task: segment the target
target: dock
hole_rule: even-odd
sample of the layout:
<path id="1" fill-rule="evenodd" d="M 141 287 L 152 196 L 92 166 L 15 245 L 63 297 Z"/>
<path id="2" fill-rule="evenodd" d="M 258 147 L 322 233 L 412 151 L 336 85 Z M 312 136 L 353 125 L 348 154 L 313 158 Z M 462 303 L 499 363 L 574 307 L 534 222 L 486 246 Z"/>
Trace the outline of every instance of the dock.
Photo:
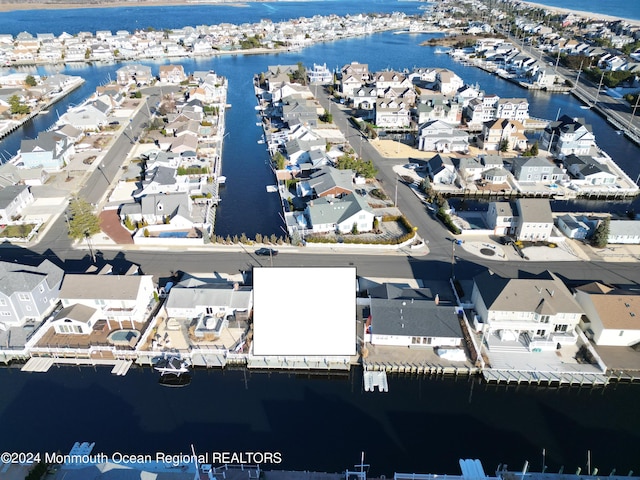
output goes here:
<path id="1" fill-rule="evenodd" d="M 27 372 L 34 372 L 43 373 L 49 371 L 53 365 L 99 366 L 100 365 L 113 366 L 111 373 L 120 376 L 126 375 L 134 362 L 130 360 L 113 360 L 99 359 L 77 358 L 64 358 L 42 357 L 31 357 L 20 370 Z"/>
<path id="2" fill-rule="evenodd" d="M 379 392 L 388 392 L 388 383 L 387 376 L 385 371 L 365 371 L 363 375 L 364 387 L 365 391 L 370 392 L 375 391 L 376 387 Z"/>

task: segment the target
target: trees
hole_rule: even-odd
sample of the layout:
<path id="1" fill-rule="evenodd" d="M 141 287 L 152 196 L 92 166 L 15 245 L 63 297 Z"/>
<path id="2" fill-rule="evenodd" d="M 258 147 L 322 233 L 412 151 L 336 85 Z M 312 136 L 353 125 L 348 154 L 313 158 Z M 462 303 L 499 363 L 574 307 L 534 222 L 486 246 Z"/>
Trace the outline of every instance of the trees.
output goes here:
<path id="1" fill-rule="evenodd" d="M 9 98 L 10 110 L 12 115 L 25 115 L 30 113 L 30 109 L 27 105 L 23 104 L 18 96 L 14 94 Z"/>
<path id="2" fill-rule="evenodd" d="M 598 248 L 603 248 L 607 246 L 609 233 L 610 229 L 610 219 L 611 218 L 607 217 L 600 221 L 592 237 L 591 241 L 592 245 Z"/>
<path id="3" fill-rule="evenodd" d="M 93 206 L 85 200 L 80 198 L 75 198 L 69 202 L 69 209 L 70 215 L 68 224 L 69 232 L 69 237 L 75 240 L 79 240 L 90 237 L 100 232 L 100 219 L 94 212 Z"/>
<path id="4" fill-rule="evenodd" d="M 319 117 L 322 122 L 327 123 L 332 123 L 333 121 L 333 117 L 331 113 L 330 113 L 326 110 L 324 110 L 324 113 Z"/>
<path id="5" fill-rule="evenodd" d="M 282 154 L 282 153 L 278 151 L 273 156 L 272 160 L 277 170 L 283 170 L 285 167 L 285 158 Z"/>
<path id="6" fill-rule="evenodd" d="M 501 140 L 499 146 L 499 151 L 505 153 L 503 152 L 507 152 L 509 149 L 509 143 L 508 139 L 505 138 Z"/>
<path id="7" fill-rule="evenodd" d="M 37 84 L 35 77 L 32 75 L 27 75 L 25 79 L 25 84 L 30 87 L 35 87 Z"/>

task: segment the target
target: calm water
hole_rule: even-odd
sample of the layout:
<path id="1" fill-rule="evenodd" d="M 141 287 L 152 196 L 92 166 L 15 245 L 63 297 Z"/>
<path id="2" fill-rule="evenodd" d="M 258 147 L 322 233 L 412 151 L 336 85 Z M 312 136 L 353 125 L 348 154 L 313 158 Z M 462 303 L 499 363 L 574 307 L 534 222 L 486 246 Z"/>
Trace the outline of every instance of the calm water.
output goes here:
<path id="1" fill-rule="evenodd" d="M 625 19 L 636 20 L 640 20 L 640 2 L 624 0 L 535 0 L 536 3 L 553 7 L 565 8 L 570 10 L 590 12 L 618 17 Z"/>
<path id="2" fill-rule="evenodd" d="M 388 394 L 363 392 L 360 372 L 341 379 L 297 377 L 293 375 L 196 371 L 190 386 L 178 390 L 159 386 L 155 372 L 132 370 L 125 378 L 111 375 L 108 369 L 53 368 L 48 374 L 26 374 L 13 369 L 0 369 L 0 450 L 44 451 L 67 450 L 76 441 L 96 441 L 96 452 L 153 453 L 157 451 L 175 453 L 188 452 L 192 443 L 198 451 L 278 451 L 284 459 L 279 468 L 330 471 L 342 471 L 358 462 L 362 450 L 375 473 L 389 475 L 395 471 L 431 473 L 458 473 L 458 458 L 481 458 L 488 473 L 504 462 L 517 471 L 528 459 L 533 470 L 541 470 L 541 448 L 546 448 L 548 469 L 557 471 L 563 464 L 568 472 L 580 466 L 585 470 L 587 450 L 591 450 L 592 464 L 605 476 L 615 467 L 620 475 L 640 468 L 640 423 L 633 398 L 639 394 L 637 385 L 600 390 L 498 389 L 461 379 L 457 381 L 390 377 Z"/>

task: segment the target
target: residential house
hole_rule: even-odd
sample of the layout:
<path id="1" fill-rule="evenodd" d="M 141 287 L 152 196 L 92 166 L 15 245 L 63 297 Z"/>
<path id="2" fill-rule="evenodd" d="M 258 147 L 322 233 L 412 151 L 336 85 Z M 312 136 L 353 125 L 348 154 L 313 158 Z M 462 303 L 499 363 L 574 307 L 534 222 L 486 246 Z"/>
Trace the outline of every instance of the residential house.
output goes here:
<path id="1" fill-rule="evenodd" d="M 513 98 L 509 99 L 499 99 L 496 108 L 496 117 L 502 119 L 507 119 L 516 120 L 521 122 L 529 118 L 529 104 L 527 100 L 523 98 Z"/>
<path id="2" fill-rule="evenodd" d="M 567 171 L 572 175 L 572 179 L 580 181 L 575 183 L 591 185 L 612 185 L 616 183 L 618 176 L 610 171 L 608 166 L 587 155 L 580 155 L 570 154 L 563 158 L 563 164 L 567 167 Z"/>
<path id="3" fill-rule="evenodd" d="M 598 346 L 634 346 L 640 343 L 640 296 L 637 291 L 611 287 L 597 281 L 575 288 L 575 299 L 584 310 L 585 316 L 580 325 L 590 339 Z"/>
<path id="4" fill-rule="evenodd" d="M 179 84 L 187 80 L 187 77 L 184 70 L 184 66 L 175 64 L 177 65 L 160 65 L 159 70 L 159 79 L 161 83 Z"/>
<path id="5" fill-rule="evenodd" d="M 100 317 L 100 311 L 96 308 L 82 304 L 73 304 L 61 309 L 50 322 L 48 326 L 53 327 L 56 334 L 65 335 L 90 335 L 93 331 Z"/>
<path id="6" fill-rule="evenodd" d="M 28 185 L 10 185 L 0 189 L 0 223 L 5 224 L 5 225 L 11 223 L 20 217 L 23 209 L 34 201 L 33 196 Z"/>
<path id="7" fill-rule="evenodd" d="M 484 96 L 471 99 L 466 106 L 463 113 L 469 127 L 472 128 L 480 128 L 485 122 L 497 119 L 497 105 L 500 99 L 497 95 L 486 95 Z"/>
<path id="8" fill-rule="evenodd" d="M 52 311 L 58 300 L 58 294 L 64 273 L 62 269 L 58 267 L 48 260 L 44 260 L 37 267 L 13 262 L 0 261 L 0 331 L 6 331 L 13 327 L 20 327 L 27 322 L 35 322 L 43 319 L 45 315 Z"/>
<path id="9" fill-rule="evenodd" d="M 99 100 L 95 100 L 75 108 L 69 109 L 61 118 L 61 122 L 69 124 L 85 131 L 92 131 L 99 130 L 102 126 L 107 124 L 109 120 L 109 115 L 111 111 L 111 106 Z"/>
<path id="10" fill-rule="evenodd" d="M 550 204 L 548 199 L 523 198 L 518 198 L 516 203 L 519 219 L 516 231 L 516 236 L 518 240 L 531 241 L 548 241 L 554 224 Z"/>
<path id="11" fill-rule="evenodd" d="M 460 89 L 464 84 L 463 80 L 456 74 L 452 71 L 445 69 L 439 69 L 436 75 L 436 89 L 445 95 L 452 95 Z"/>
<path id="12" fill-rule="evenodd" d="M 331 71 L 327 68 L 326 64 L 320 65 L 314 63 L 312 68 L 306 70 L 308 80 L 310 84 L 315 84 L 324 85 L 329 84 L 333 82 L 333 75 Z"/>
<path id="13" fill-rule="evenodd" d="M 467 152 L 469 144 L 467 132 L 457 129 L 456 126 L 441 120 L 433 120 L 420 125 L 418 132 L 418 149 L 425 151 L 434 151 L 443 153 L 454 152 Z"/>
<path id="14" fill-rule="evenodd" d="M 484 123 L 482 133 L 479 138 L 481 148 L 485 150 L 501 150 L 504 142 L 507 150 L 513 150 L 517 149 L 523 151 L 527 149 L 527 139 L 524 133 L 524 127 L 521 122 L 514 120 L 499 119 Z"/>
<path id="15" fill-rule="evenodd" d="M 500 201 L 498 202 L 490 202 L 487 213 L 487 223 L 489 228 L 493 229 L 493 233 L 497 235 L 515 235 L 519 219 L 509 202 Z"/>
<path id="16" fill-rule="evenodd" d="M 371 110 L 375 109 L 376 103 L 378 96 L 378 89 L 375 87 L 365 86 L 361 86 L 353 91 L 351 98 L 352 103 L 354 108 L 359 109 Z"/>
<path id="17" fill-rule="evenodd" d="M 452 158 L 452 160 L 460 178 L 466 182 L 472 182 L 480 179 L 484 168 L 478 158 L 467 156 L 459 156 Z"/>
<path id="18" fill-rule="evenodd" d="M 607 243 L 614 244 L 640 244 L 640 220 L 611 220 L 609 226 L 609 231 Z"/>
<path id="19" fill-rule="evenodd" d="M 591 125 L 585 123 L 584 118 L 574 118 L 564 115 L 558 121 L 552 122 L 545 128 L 541 138 L 541 150 L 549 151 L 560 158 L 573 154 L 578 155 L 589 155 L 593 154 L 596 146 L 594 136 Z"/>
<path id="20" fill-rule="evenodd" d="M 590 236 L 593 231 L 594 226 L 593 223 L 584 216 L 579 216 L 571 214 L 565 214 L 556 217 L 556 225 L 561 232 L 567 237 L 572 239 L 583 240 Z"/>
<path id="21" fill-rule="evenodd" d="M 474 321 L 477 329 L 482 331 L 490 350 L 496 340 L 498 345 L 504 342 L 509 342 L 529 351 L 556 350 L 559 345 L 574 345 L 578 339 L 576 329 L 584 312 L 562 281 L 555 275 L 548 271 L 536 277 L 509 278 L 500 276 L 490 271 L 475 276 L 471 298 L 476 314 Z"/>
<path id="22" fill-rule="evenodd" d="M 151 67 L 139 64 L 129 64 L 131 65 L 126 65 L 116 70 L 116 80 L 119 85 L 127 85 L 131 83 L 138 85 L 149 85 L 154 79 L 152 74 Z"/>
<path id="23" fill-rule="evenodd" d="M 24 168 L 42 168 L 48 171 L 57 171 L 63 168 L 75 151 L 73 144 L 69 141 L 67 137 L 51 132 L 41 132 L 36 139 L 23 139 L 21 142 L 21 163 Z"/>
<path id="24" fill-rule="evenodd" d="M 366 83 L 370 80 L 370 75 L 368 67 L 368 64 L 361 64 L 357 62 L 352 62 L 342 67 L 341 71 L 341 75 L 343 78 L 352 76 L 357 78 L 361 83 Z"/>
<path id="25" fill-rule="evenodd" d="M 143 223 L 154 225 L 169 223 L 172 229 L 181 229 L 190 228 L 194 225 L 194 220 L 191 215 L 192 209 L 192 202 L 187 192 L 182 192 L 178 193 L 148 194 L 140 198 L 139 202 L 123 204 L 120 209 L 120 219 L 124 223 L 127 218 L 132 222 Z"/>
<path id="26" fill-rule="evenodd" d="M 330 166 L 325 166 L 310 175 L 307 180 L 302 180 L 296 184 L 297 192 L 298 196 L 315 198 L 322 197 L 341 197 L 353 193 L 354 187 L 353 181 L 354 173 L 352 170 L 339 170 Z"/>
<path id="27" fill-rule="evenodd" d="M 456 100 L 450 99 L 441 95 L 421 95 L 420 99 L 416 107 L 416 111 L 417 121 L 419 125 L 434 120 L 442 120 L 451 124 L 459 124 L 462 117 L 462 107 Z"/>
<path id="28" fill-rule="evenodd" d="M 427 161 L 427 172 L 431 180 L 435 184 L 439 184 L 452 185 L 455 181 L 457 177 L 457 173 L 451 157 L 444 155 L 438 154 Z"/>
<path id="29" fill-rule="evenodd" d="M 407 104 L 403 101 L 398 99 L 379 99 L 376 101 L 375 122 L 378 127 L 389 128 L 406 128 L 410 126 L 410 111 Z"/>
<path id="30" fill-rule="evenodd" d="M 285 143 L 285 149 L 288 160 L 291 165 L 306 163 L 311 162 L 310 152 L 314 150 L 326 150 L 326 141 L 320 138 L 305 140 L 300 140 L 295 138 Z"/>
<path id="31" fill-rule="evenodd" d="M 310 202 L 305 209 L 305 215 L 309 221 L 310 227 L 313 233 L 347 233 L 351 232 L 355 229 L 359 232 L 367 232 L 373 230 L 373 226 L 375 214 L 371 208 L 361 196 L 351 193 L 340 198 L 326 197 L 321 197 Z"/>
<path id="32" fill-rule="evenodd" d="M 399 89 L 412 88 L 413 86 L 410 80 L 404 75 L 398 72 L 392 71 L 384 71 L 373 74 L 373 83 L 379 91 L 383 91 L 388 88 Z"/>
<path id="33" fill-rule="evenodd" d="M 390 284 L 384 284 L 370 290 L 370 316 L 366 321 L 365 340 L 374 345 L 383 345 L 409 347 L 428 347 L 435 348 L 442 347 L 457 348 L 462 346 L 463 338 L 460 322 L 463 310 L 457 307 L 449 285 L 443 282 L 440 286 L 433 285 L 429 288 L 400 288 Z"/>
<path id="34" fill-rule="evenodd" d="M 154 304 L 154 288 L 152 275 L 122 275 L 100 274 L 66 274 L 60 288 L 59 298 L 64 308 L 78 304 L 98 310 L 98 319 L 105 319 L 109 325 L 113 322 L 122 328 L 123 322 L 127 322 L 137 328 L 141 328 L 151 311 L 151 308 Z"/>
<path id="35" fill-rule="evenodd" d="M 545 157 L 518 157 L 513 159 L 512 164 L 512 172 L 516 180 L 520 182 L 548 182 L 553 183 L 561 181 L 565 178 L 565 173 L 551 161 Z"/>

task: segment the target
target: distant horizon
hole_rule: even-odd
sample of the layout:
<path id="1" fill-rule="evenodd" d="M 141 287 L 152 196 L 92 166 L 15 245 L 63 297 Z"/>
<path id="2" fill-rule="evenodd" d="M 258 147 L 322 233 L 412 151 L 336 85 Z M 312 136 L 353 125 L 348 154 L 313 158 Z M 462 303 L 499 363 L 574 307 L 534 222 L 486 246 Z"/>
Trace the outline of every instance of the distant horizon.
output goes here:
<path id="1" fill-rule="evenodd" d="M 608 0 L 604 1 L 598 0 L 530 0 L 530 2 L 553 8 L 558 8 L 575 11 L 578 15 L 581 12 L 593 13 L 595 15 L 605 15 L 622 19 L 640 21 L 640 2 L 636 3 L 625 0 Z"/>

